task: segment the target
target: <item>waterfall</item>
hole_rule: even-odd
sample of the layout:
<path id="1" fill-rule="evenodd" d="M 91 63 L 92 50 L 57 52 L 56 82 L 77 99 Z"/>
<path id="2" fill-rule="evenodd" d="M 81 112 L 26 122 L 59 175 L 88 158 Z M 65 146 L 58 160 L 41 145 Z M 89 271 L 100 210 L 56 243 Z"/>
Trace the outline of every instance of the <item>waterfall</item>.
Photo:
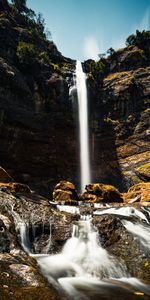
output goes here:
<path id="1" fill-rule="evenodd" d="M 126 220 L 122 220 L 122 222 L 126 229 L 130 232 L 136 237 L 138 238 L 141 243 L 146 249 L 150 250 L 150 230 L 149 226 L 145 223 L 146 224 L 136 223 L 138 222 L 134 223 L 133 222 Z"/>
<path id="2" fill-rule="evenodd" d="M 95 279 L 98 284 L 102 278 L 114 278 L 118 279 L 121 277 L 126 277 L 127 275 L 126 267 L 117 260 L 116 260 L 114 256 L 108 254 L 108 252 L 103 248 L 101 246 L 98 240 L 98 232 L 92 225 L 90 217 L 85 221 L 76 221 L 73 226 L 72 237 L 67 240 L 61 253 L 54 255 L 34 255 L 45 277 L 51 282 L 52 278 L 57 281 L 64 286 L 62 277 L 65 278 L 65 282 L 69 282 L 71 277 L 75 277 L 79 283 L 82 277 L 85 281 L 91 279 L 92 282 Z"/>
<path id="3" fill-rule="evenodd" d="M 126 217 L 135 217 L 140 219 L 141 220 L 146 221 L 144 222 L 149 223 L 148 219 L 146 217 L 142 212 L 135 208 L 131 207 L 127 207 L 129 206 L 125 207 L 117 208 L 113 207 L 109 208 L 103 210 L 97 211 L 94 212 L 94 215 L 103 215 L 105 214 L 118 215 Z"/>
<path id="4" fill-rule="evenodd" d="M 23 249 L 26 253 L 30 255 L 31 253 L 29 237 L 29 229 L 28 225 L 20 216 L 14 209 L 14 205 L 12 205 L 11 208 L 11 213 L 14 219 L 14 224 L 15 222 L 16 229 L 19 233 L 19 235 L 20 243 Z"/>
<path id="5" fill-rule="evenodd" d="M 81 61 L 77 61 L 76 66 L 76 82 L 78 99 L 79 117 L 79 128 L 80 148 L 80 166 L 81 186 L 81 192 L 83 192 L 86 184 L 90 183 L 91 181 L 90 170 L 89 149 L 89 143 L 88 114 L 88 105 L 87 96 L 86 79 L 85 74 L 82 69 Z"/>
<path id="6" fill-rule="evenodd" d="M 130 276 L 125 265 L 122 260 L 116 258 L 110 254 L 101 246 L 97 229 L 92 224 L 92 215 L 81 216 L 80 221 L 74 221 L 72 231 L 72 235 L 66 242 L 61 252 L 58 254 L 51 255 L 47 254 L 51 246 L 52 236 L 51 227 L 53 223 L 53 218 L 49 218 L 50 233 L 46 248 L 43 248 L 43 252 L 38 254 L 32 253 L 31 249 L 32 249 L 29 239 L 28 225 L 23 221 L 18 213 L 14 210 L 14 206 L 11 207 L 11 213 L 14 218 L 17 232 L 19 229 L 20 243 L 25 252 L 35 259 L 36 259 L 41 271 L 46 278 L 51 283 L 57 288 L 62 288 L 70 295 L 70 299 L 76 300 L 80 299 L 100 299 L 101 297 L 109 300 L 117 298 L 116 295 L 120 295 L 120 299 L 136 299 L 133 295 L 150 295 L 150 291 L 149 286 L 143 283 L 139 280 Z M 149 249 L 149 234 L 148 221 L 142 212 L 132 207 L 120 208 L 109 208 L 106 210 L 102 210 L 102 214 L 117 214 L 117 215 L 137 218 L 143 222 L 142 224 L 132 223 L 127 220 L 121 219 L 124 226 L 135 235 L 142 238 L 142 242 L 147 249 Z M 91 294 L 93 298 L 89 298 Z M 146 300 L 147 298 L 142 298 Z"/>

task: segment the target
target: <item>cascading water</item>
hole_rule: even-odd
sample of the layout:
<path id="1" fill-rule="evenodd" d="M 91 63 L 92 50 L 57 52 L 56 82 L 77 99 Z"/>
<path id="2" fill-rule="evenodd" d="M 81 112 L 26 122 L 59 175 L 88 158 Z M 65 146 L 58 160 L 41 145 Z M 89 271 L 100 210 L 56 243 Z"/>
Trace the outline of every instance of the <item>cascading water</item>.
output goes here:
<path id="1" fill-rule="evenodd" d="M 31 252 L 29 238 L 29 228 L 27 223 L 22 220 L 20 216 L 14 209 L 14 205 L 12 205 L 11 209 L 11 213 L 14 219 L 15 225 L 16 225 L 16 229 L 19 233 L 19 237 L 21 245 L 24 250 L 27 254 L 30 254 Z"/>
<path id="2" fill-rule="evenodd" d="M 42 254 L 32 254 L 28 242 L 28 231 L 26 226 L 22 227 L 23 231 L 19 226 L 22 225 L 20 216 L 12 208 L 12 214 L 15 220 L 16 226 L 20 228 L 21 245 L 28 254 L 37 260 L 43 274 L 56 288 L 60 288 L 60 285 L 74 300 L 83 299 L 99 299 L 102 295 L 102 299 L 116 299 L 116 295 L 120 294 L 120 299 L 131 299 L 135 300 L 134 293 L 138 295 L 150 295 L 150 291 L 149 286 L 134 278 L 130 277 L 123 262 L 111 255 L 100 245 L 97 231 L 93 226 L 91 221 L 92 217 L 89 215 L 81 217 L 80 221 L 75 221 L 73 225 L 72 236 L 71 238 L 67 240 L 60 254 L 50 255 L 42 253 Z M 143 213 L 142 213 L 136 209 L 128 207 L 129 208 L 125 208 L 114 209 L 111 213 L 117 214 L 124 218 L 125 214 L 128 217 L 133 215 L 149 226 L 148 222 Z M 48 244 L 48 249 L 51 245 L 51 229 L 50 231 L 50 241 Z M 110 209 L 101 211 L 105 214 L 110 212 Z M 53 221 L 50 219 L 50 227 Z M 146 232 L 144 237 L 146 241 Z M 149 299 L 145 297 L 144 300 Z"/>
<path id="3" fill-rule="evenodd" d="M 83 192 L 86 184 L 90 183 L 91 181 L 90 169 L 89 148 L 89 139 L 88 118 L 88 107 L 87 94 L 86 79 L 85 74 L 82 69 L 82 65 L 80 61 L 77 61 L 76 66 L 76 81 L 78 100 L 79 120 L 79 128 L 80 148 L 80 163 L 81 183 L 81 192 Z"/>

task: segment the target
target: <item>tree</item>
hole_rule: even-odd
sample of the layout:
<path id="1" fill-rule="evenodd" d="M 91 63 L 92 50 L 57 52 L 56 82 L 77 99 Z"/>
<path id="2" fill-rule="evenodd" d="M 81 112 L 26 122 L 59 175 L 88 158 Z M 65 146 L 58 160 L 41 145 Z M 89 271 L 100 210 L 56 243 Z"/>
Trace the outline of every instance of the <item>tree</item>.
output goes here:
<path id="1" fill-rule="evenodd" d="M 133 34 L 129 36 L 126 40 L 126 44 L 127 46 L 134 45 L 135 45 L 136 41 L 135 35 Z"/>
<path id="2" fill-rule="evenodd" d="M 110 56 L 113 56 L 115 53 L 115 51 L 112 47 L 108 49 L 107 52 Z"/>
<path id="3" fill-rule="evenodd" d="M 98 54 L 98 57 L 101 59 L 105 57 L 107 55 L 104 53 L 100 54 Z"/>
<path id="4" fill-rule="evenodd" d="M 27 7 L 26 6 L 26 0 L 12 0 L 12 3 L 19 13 L 27 12 L 26 11 Z"/>
<path id="5" fill-rule="evenodd" d="M 41 36 L 46 37 L 44 30 L 45 32 L 45 21 L 41 13 L 39 13 L 36 20 L 37 26 L 38 31 Z"/>
<path id="6" fill-rule="evenodd" d="M 49 40 L 53 39 L 52 38 L 52 37 L 51 33 L 47 27 L 45 33 L 46 34 L 46 38 Z"/>
<path id="7" fill-rule="evenodd" d="M 18 43 L 16 54 L 18 59 L 19 64 L 24 68 L 24 69 L 28 67 L 32 67 L 34 64 L 36 60 L 37 54 L 36 52 L 33 44 L 24 42 L 23 43 L 22 41 Z"/>
<path id="8" fill-rule="evenodd" d="M 137 46 L 142 48 L 146 46 L 150 47 L 149 46 L 150 42 L 150 31 L 145 31 L 144 29 L 141 33 L 139 30 L 136 30 L 136 34 L 133 34 L 129 36 L 126 40 L 126 45 L 129 46 L 134 45 L 132 46 Z"/>
<path id="9" fill-rule="evenodd" d="M 10 9 L 10 7 L 7 1 L 8 0 L 1 0 L 0 3 L 0 11 L 9 11 Z"/>
<path id="10" fill-rule="evenodd" d="M 13 5 L 14 5 L 14 7 L 17 11 L 19 14 L 25 14 L 27 18 L 32 19 L 35 17 L 35 12 L 27 7 L 26 4 L 26 0 L 11 0 Z"/>

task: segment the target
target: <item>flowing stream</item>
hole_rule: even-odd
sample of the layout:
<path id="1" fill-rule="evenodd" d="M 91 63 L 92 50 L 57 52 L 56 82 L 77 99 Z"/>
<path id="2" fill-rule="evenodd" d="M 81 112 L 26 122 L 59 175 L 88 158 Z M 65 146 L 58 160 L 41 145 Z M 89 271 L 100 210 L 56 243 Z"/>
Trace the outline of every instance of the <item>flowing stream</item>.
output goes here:
<path id="1" fill-rule="evenodd" d="M 150 295 L 150 287 L 136 278 L 132 278 L 128 272 L 124 262 L 110 254 L 100 245 L 97 229 L 91 224 L 92 216 L 80 216 L 80 221 L 74 221 L 71 238 L 67 240 L 61 252 L 58 254 L 53 255 L 45 254 L 45 250 L 42 254 L 32 254 L 29 245 L 28 226 L 23 222 L 18 214 L 13 209 L 12 214 L 15 220 L 16 226 L 20 231 L 21 245 L 25 252 L 26 252 L 37 260 L 43 274 L 47 279 L 51 283 L 57 288 L 63 288 L 71 298 L 76 300 L 80 299 L 85 300 L 90 299 L 94 300 L 103 299 L 111 300 L 112 299 L 138 299 L 133 297 L 134 294 L 142 297 L 144 294 L 144 298 L 138 298 L 147 300 Z M 110 208 L 102 210 L 100 214 L 116 214 L 121 217 L 122 222 L 126 228 L 128 230 L 140 238 L 140 240 L 148 250 L 149 239 L 149 225 L 148 220 L 142 212 L 133 208 L 127 207 L 125 208 Z M 128 221 L 123 217 L 131 217 L 134 215 L 138 220 L 138 224 L 133 221 Z M 48 242 L 48 248 L 52 245 Z M 116 298 L 118 294 L 119 292 L 120 298 Z M 50 241 L 51 239 L 51 231 L 50 233 Z M 142 219 L 142 225 L 140 222 Z"/>
<path id="2" fill-rule="evenodd" d="M 91 181 L 90 169 L 89 148 L 89 138 L 88 117 L 88 100 L 87 95 L 86 78 L 85 74 L 82 69 L 82 65 L 80 61 L 77 61 L 76 66 L 76 83 L 78 99 L 79 122 L 79 128 L 80 148 L 80 158 L 81 188 L 81 192 L 83 192 L 85 188 L 85 185 L 90 183 Z"/>

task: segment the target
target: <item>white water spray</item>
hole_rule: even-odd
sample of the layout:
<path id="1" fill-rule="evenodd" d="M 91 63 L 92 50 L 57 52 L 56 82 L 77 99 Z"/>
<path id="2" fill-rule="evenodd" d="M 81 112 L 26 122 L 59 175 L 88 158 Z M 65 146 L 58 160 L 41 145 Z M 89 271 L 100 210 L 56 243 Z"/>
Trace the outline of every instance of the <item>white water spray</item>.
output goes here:
<path id="1" fill-rule="evenodd" d="M 90 183 L 91 181 L 90 170 L 89 149 L 89 144 L 88 115 L 87 91 L 86 84 L 86 79 L 85 74 L 82 69 L 81 61 L 77 61 L 76 66 L 76 82 L 78 99 L 79 115 L 79 126 L 80 146 L 80 162 L 81 182 L 81 192 L 83 192 L 86 184 Z"/>
<path id="2" fill-rule="evenodd" d="M 122 261 L 120 261 L 110 254 L 100 246 L 97 230 L 93 226 L 91 221 L 92 217 L 90 216 L 81 216 L 81 221 L 74 221 L 72 236 L 65 244 L 63 249 L 60 254 L 52 255 L 44 254 L 45 252 L 41 254 L 35 254 L 31 253 L 28 241 L 28 226 L 25 226 L 17 212 L 15 212 L 13 206 L 11 212 L 14 218 L 16 227 L 20 232 L 20 240 L 23 250 L 37 260 L 43 274 L 48 280 L 51 283 L 57 288 L 61 287 L 70 295 L 71 299 L 77 300 L 80 299 L 89 299 L 88 294 L 97 295 L 96 300 L 100 296 L 106 296 L 107 299 L 116 299 L 117 293 L 122 293 L 122 297 L 125 293 L 125 296 L 129 294 L 129 299 L 135 289 L 143 295 L 150 295 L 149 286 L 144 284 L 135 278 L 128 277 L 129 275 L 125 266 Z M 50 235 L 49 242 L 46 249 L 49 250 L 51 242 L 51 227 L 50 230 Z M 50 217 L 50 228 L 53 221 Z M 148 226 L 148 225 L 145 221 L 145 225 Z M 145 235 L 145 241 L 146 239 L 146 233 Z M 126 297 L 122 299 L 127 299 Z M 95 299 L 93 295 L 93 299 Z"/>
<path id="3" fill-rule="evenodd" d="M 126 229 L 139 239 L 139 240 L 143 245 L 146 249 L 150 250 L 150 229 L 148 225 L 143 223 L 144 224 L 140 223 L 134 223 L 130 221 L 126 220 L 122 220 L 122 222 Z"/>
<path id="4" fill-rule="evenodd" d="M 149 223 L 148 220 L 144 214 L 145 213 L 143 213 L 137 209 L 132 207 L 127 207 L 129 206 L 125 207 L 117 208 L 113 207 L 106 209 L 98 211 L 98 210 L 94 212 L 94 215 L 103 215 L 105 214 L 118 215 L 126 217 L 135 217 L 140 219 L 141 220 L 146 221 L 144 222 Z"/>

